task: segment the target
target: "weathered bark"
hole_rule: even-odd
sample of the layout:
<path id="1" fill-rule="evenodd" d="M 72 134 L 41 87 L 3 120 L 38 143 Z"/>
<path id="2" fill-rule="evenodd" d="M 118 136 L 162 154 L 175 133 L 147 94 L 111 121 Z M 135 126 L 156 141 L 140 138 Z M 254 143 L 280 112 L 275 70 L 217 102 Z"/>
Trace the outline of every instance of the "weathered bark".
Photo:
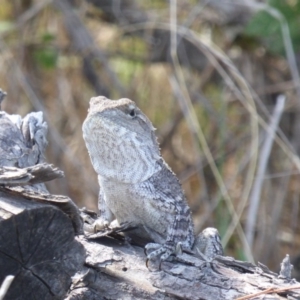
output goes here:
<path id="1" fill-rule="evenodd" d="M 270 294 L 272 298 L 267 299 L 300 299 L 300 285 L 294 280 L 285 280 L 264 266 L 259 267 L 247 262 L 237 261 L 229 257 L 219 257 L 210 263 L 204 262 L 198 258 L 185 254 L 179 257 L 187 263 L 175 262 L 162 262 L 160 271 L 157 266 L 150 266 L 151 272 L 146 266 L 145 262 L 146 258 L 142 248 L 127 244 L 121 245 L 119 240 L 108 238 L 102 238 L 97 241 L 89 241 L 81 236 L 79 240 L 85 248 L 87 253 L 86 262 L 86 268 L 74 278 L 67 300 L 82 299 L 209 299 L 213 300 L 224 299 L 233 299 L 272 288 L 279 289 L 298 287 L 298 289 L 292 289 Z M 254 299 L 263 299 L 266 294 Z"/>
<path id="2" fill-rule="evenodd" d="M 76 235 L 83 233 L 83 226 L 81 216 L 80 216 L 78 207 L 76 205 L 69 197 L 57 195 L 53 195 L 48 193 L 43 193 L 43 192 L 30 189 L 26 189 L 22 187 L 12 187 L 14 188 L 4 186 L 0 186 L 0 191 L 4 191 L 5 193 L 15 195 L 19 195 L 27 199 L 36 201 L 42 203 L 46 203 L 56 207 L 63 211 L 69 218 L 71 221 Z"/>
<path id="3" fill-rule="evenodd" d="M 14 276 L 12 283 L 8 288 L 1 288 L 0 298 L 9 299 L 62 299 L 70 287 L 71 277 L 83 267 L 85 252 L 83 246 L 75 240 L 75 234 L 82 233 L 82 224 L 77 207 L 69 197 L 50 195 L 43 182 L 62 177 L 63 172 L 48 164 L 44 163 L 44 155 L 47 142 L 46 138 L 47 128 L 41 112 L 31 113 L 23 118 L 17 115 L 10 115 L 4 112 L 0 112 L 0 284 L 10 275 Z M 5 94 L 0 90 L 0 103 Z"/>
<path id="4" fill-rule="evenodd" d="M 11 186 L 17 186 L 24 185 L 41 183 L 53 180 L 54 179 L 63 177 L 64 175 L 62 171 L 52 165 L 44 163 L 21 169 L 14 167 L 6 167 L 0 168 L 0 184 Z"/>
<path id="5" fill-rule="evenodd" d="M 0 283 L 4 280 L 7 275 L 14 275 L 15 277 L 4 299 L 62 299 L 70 286 L 71 282 L 71 276 L 75 274 L 77 270 L 82 267 L 84 260 L 84 248 L 74 239 L 75 235 L 71 221 L 62 211 L 50 205 L 42 204 L 27 200 L 20 196 L 0 192 Z"/>

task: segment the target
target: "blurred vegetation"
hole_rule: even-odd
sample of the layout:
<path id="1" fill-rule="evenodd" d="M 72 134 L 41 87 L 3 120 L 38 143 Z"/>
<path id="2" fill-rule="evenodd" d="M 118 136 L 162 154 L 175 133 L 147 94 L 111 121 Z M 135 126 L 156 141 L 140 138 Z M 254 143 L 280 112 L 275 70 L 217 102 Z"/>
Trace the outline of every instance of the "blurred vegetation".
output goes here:
<path id="1" fill-rule="evenodd" d="M 49 143 L 47 160 L 65 171 L 66 179 L 49 184 L 50 192 L 69 195 L 78 205 L 96 209 L 98 188 L 96 175 L 92 168 L 82 137 L 81 125 L 86 115 L 90 97 L 101 94 L 113 99 L 128 97 L 135 101 L 151 120 L 156 128 L 163 155 L 181 181 L 192 210 L 197 233 L 207 226 L 217 226 L 226 244 L 226 253 L 242 259 L 250 259 L 240 231 L 247 223 L 250 195 L 255 183 L 258 157 L 268 134 L 266 130 L 279 94 L 286 95 L 285 107 L 264 175 L 262 189 L 255 227 L 255 238 L 251 249 L 255 261 L 260 261 L 275 269 L 286 253 L 295 256 L 299 255 L 299 198 L 300 194 L 298 157 L 300 149 L 299 123 L 300 83 L 296 76 L 298 65 L 290 65 L 285 56 L 286 46 L 283 42 L 281 23 L 271 15 L 274 10 L 282 16 L 288 25 L 293 57 L 299 62 L 300 30 L 300 1 L 247 1 L 247 5 L 232 1 L 197 1 L 177 0 L 177 63 L 171 53 L 170 38 L 170 7 L 176 1 L 92 0 L 79 1 L 63 0 L 38 0 L 15 1 L 3 0 L 0 7 L 0 87 L 9 94 L 1 107 L 8 112 L 23 115 L 29 112 L 42 110 L 49 125 Z M 233 214 L 231 205 L 238 214 L 240 229 L 232 227 Z"/>
<path id="2" fill-rule="evenodd" d="M 260 11 L 256 13 L 250 21 L 245 29 L 245 34 L 256 38 L 260 38 L 260 40 L 269 52 L 274 54 L 285 55 L 285 49 L 282 36 L 282 30 L 278 21 L 270 12 L 266 11 Z M 300 1 L 289 1 L 273 0 L 269 1 L 270 7 L 276 9 L 276 11 L 280 12 L 285 19 L 288 25 L 293 46 L 294 51 L 300 51 L 300 36 L 299 32 L 300 24 Z"/>

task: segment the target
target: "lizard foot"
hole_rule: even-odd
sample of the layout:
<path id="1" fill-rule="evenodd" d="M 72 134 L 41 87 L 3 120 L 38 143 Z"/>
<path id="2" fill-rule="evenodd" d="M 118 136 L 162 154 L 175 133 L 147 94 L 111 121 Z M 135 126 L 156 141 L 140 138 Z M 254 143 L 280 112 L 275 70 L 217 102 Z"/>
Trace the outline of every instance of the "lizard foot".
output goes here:
<path id="1" fill-rule="evenodd" d="M 85 222 L 84 225 L 84 230 L 90 233 L 96 233 L 102 230 L 109 229 L 109 227 L 110 223 L 108 221 L 101 219 L 96 219 L 92 224 L 88 224 L 88 222 Z"/>
<path id="2" fill-rule="evenodd" d="M 173 247 L 170 247 L 170 246 L 153 243 L 150 243 L 145 246 L 146 253 L 147 255 L 147 259 L 152 260 L 158 257 L 160 257 L 160 260 L 164 261 L 165 260 L 171 256 L 174 252 Z"/>
<path id="3" fill-rule="evenodd" d="M 224 255 L 223 247 L 222 246 L 220 237 L 217 229 L 213 228 L 206 228 L 196 237 L 195 242 L 193 246 L 193 250 L 196 252 L 196 256 L 197 256 L 207 261 L 212 261 L 215 257 L 219 255 L 220 256 Z"/>
<path id="4" fill-rule="evenodd" d="M 163 245 L 156 243 L 150 243 L 146 245 L 144 250 L 147 257 L 146 262 L 146 267 L 150 270 L 149 266 L 149 262 L 152 262 L 159 258 L 159 265 L 158 269 L 161 270 L 161 263 L 166 260 L 172 255 L 174 251 L 173 251 L 172 247 L 167 247 L 164 245 Z"/>
<path id="5" fill-rule="evenodd" d="M 148 266 L 148 262 L 153 260 L 157 258 L 160 260 L 159 269 L 161 269 L 161 262 L 162 262 L 168 259 L 172 256 L 176 256 L 180 254 L 182 254 L 182 245 L 180 242 L 175 245 L 171 244 L 166 244 L 162 245 L 157 243 L 150 243 L 145 246 L 145 253 L 147 257 L 146 264 L 147 268 Z"/>
<path id="6" fill-rule="evenodd" d="M 94 212 L 83 207 L 80 211 L 80 215 L 84 223 L 83 227 L 85 232 L 92 233 L 96 233 L 102 230 L 106 230 L 110 227 L 115 228 L 113 227 L 118 227 L 118 224 L 116 220 L 112 222 L 110 222 L 104 218 L 102 217 L 98 217 L 97 219 L 97 214 Z"/>

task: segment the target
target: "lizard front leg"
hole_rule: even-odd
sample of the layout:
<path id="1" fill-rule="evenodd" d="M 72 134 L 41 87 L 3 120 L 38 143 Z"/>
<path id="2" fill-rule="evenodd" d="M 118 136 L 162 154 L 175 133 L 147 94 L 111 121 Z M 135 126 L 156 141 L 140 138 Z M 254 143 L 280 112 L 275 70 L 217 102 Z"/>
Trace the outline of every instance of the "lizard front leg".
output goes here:
<path id="1" fill-rule="evenodd" d="M 94 223 L 95 232 L 96 231 L 98 231 L 109 227 L 109 226 L 115 218 L 115 217 L 107 205 L 105 200 L 105 196 L 101 188 L 99 194 L 98 198 L 98 202 L 99 216 L 97 219 Z"/>
<path id="2" fill-rule="evenodd" d="M 85 223 L 84 228 L 84 230 L 90 233 L 95 233 L 101 230 L 108 228 L 109 226 L 114 227 L 118 227 L 118 224 L 116 219 L 115 221 L 115 217 L 111 211 L 108 207 L 106 203 L 104 194 L 100 188 L 98 199 L 98 201 L 99 217 L 95 220 L 92 222 L 88 224 Z M 114 223 L 116 222 L 117 224 Z"/>

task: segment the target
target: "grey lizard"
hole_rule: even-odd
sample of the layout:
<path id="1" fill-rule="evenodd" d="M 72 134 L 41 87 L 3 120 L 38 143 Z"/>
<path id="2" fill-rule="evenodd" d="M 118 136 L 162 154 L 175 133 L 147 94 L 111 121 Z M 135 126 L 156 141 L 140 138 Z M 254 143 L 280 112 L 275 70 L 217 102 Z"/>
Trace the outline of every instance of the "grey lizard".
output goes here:
<path id="1" fill-rule="evenodd" d="M 100 190 L 98 202 L 100 216 L 95 223 L 95 229 L 100 230 L 109 226 L 114 226 L 115 222 L 119 224 L 128 224 L 136 229 L 127 233 L 146 243 L 147 258 L 152 259 L 160 255 L 161 260 L 165 260 L 171 255 L 176 254 L 182 250 L 190 250 L 194 248 L 196 243 L 199 251 L 210 259 L 223 252 L 217 229 L 209 228 L 204 231 L 195 239 L 191 214 L 179 181 L 161 156 L 153 125 L 147 117 L 136 105 L 133 101 L 125 98 L 118 100 L 110 100 L 102 96 L 91 98 L 88 115 L 83 124 L 83 135 L 90 157 L 93 166 L 98 175 Z"/>

